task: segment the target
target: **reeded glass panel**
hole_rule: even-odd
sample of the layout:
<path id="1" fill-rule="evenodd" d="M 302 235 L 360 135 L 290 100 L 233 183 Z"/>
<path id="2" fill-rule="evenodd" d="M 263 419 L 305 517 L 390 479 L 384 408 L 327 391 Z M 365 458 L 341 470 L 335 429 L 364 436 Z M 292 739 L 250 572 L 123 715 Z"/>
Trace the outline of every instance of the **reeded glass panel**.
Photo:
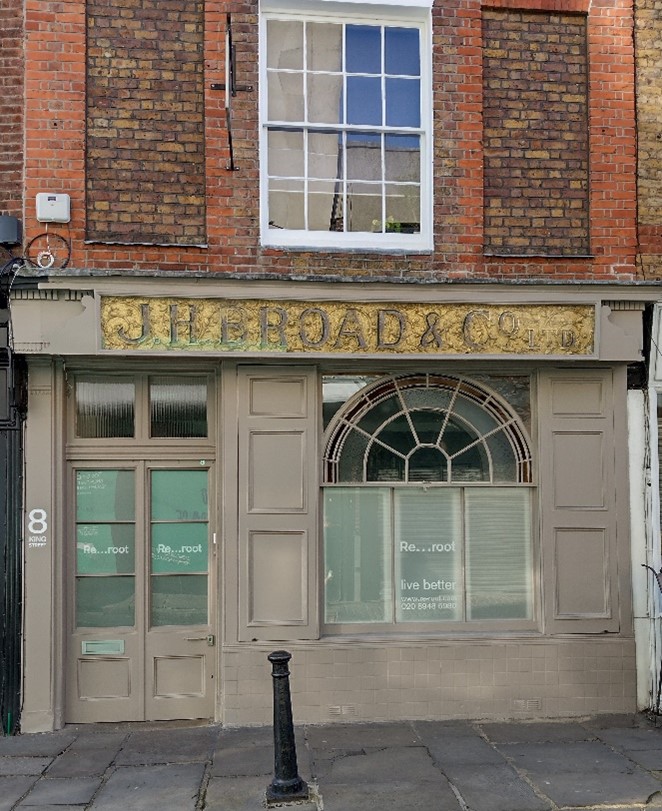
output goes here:
<path id="1" fill-rule="evenodd" d="M 205 377 L 161 376 L 150 378 L 150 437 L 206 437 L 208 432 L 207 423 L 207 381 Z"/>
<path id="2" fill-rule="evenodd" d="M 152 575 L 151 580 L 151 626 L 180 625 L 206 625 L 208 621 L 207 600 L 207 577 L 203 575 Z"/>
<path id="3" fill-rule="evenodd" d="M 325 574 L 325 621 L 330 623 L 384 622 L 392 619 L 390 508 L 390 493 L 388 489 L 376 488 L 365 489 L 343 488 L 328 488 L 324 494 Z"/>
<path id="4" fill-rule="evenodd" d="M 131 381 L 113 380 L 76 379 L 75 388 L 75 435 L 80 438 L 118 438 L 134 436 L 135 387 Z"/>
<path id="5" fill-rule="evenodd" d="M 76 579 L 76 627 L 100 627 L 131 626 L 135 625 L 135 577 L 119 576 L 108 577 L 81 577 Z"/>
<path id="6" fill-rule="evenodd" d="M 531 491 L 525 488 L 504 488 L 486 489 L 466 489 L 467 597 L 468 619 L 531 619 L 533 615 L 533 597 L 530 510 Z"/>
<path id="7" fill-rule="evenodd" d="M 76 518 L 79 522 L 133 521 L 135 514 L 134 470 L 77 470 L 76 475 Z"/>
<path id="8" fill-rule="evenodd" d="M 462 544 L 462 523 L 461 490 L 433 488 L 428 489 L 394 489 L 396 613 L 396 621 L 402 622 L 415 621 L 461 620 L 463 616 Z"/>
<path id="9" fill-rule="evenodd" d="M 339 480 L 349 482 L 353 481 L 358 482 L 362 481 L 364 477 L 364 468 L 365 454 L 368 444 L 369 438 L 352 429 L 348 434 L 343 445 L 340 459 Z"/>
<path id="10" fill-rule="evenodd" d="M 168 524 L 152 524 L 151 552 L 153 573 L 174 573 L 207 572 L 208 550 L 208 532 L 206 523 L 168 523 Z"/>
<path id="11" fill-rule="evenodd" d="M 135 532 L 133 524 L 78 524 L 76 529 L 77 535 L 77 574 L 122 574 L 133 573 L 135 568 Z"/>

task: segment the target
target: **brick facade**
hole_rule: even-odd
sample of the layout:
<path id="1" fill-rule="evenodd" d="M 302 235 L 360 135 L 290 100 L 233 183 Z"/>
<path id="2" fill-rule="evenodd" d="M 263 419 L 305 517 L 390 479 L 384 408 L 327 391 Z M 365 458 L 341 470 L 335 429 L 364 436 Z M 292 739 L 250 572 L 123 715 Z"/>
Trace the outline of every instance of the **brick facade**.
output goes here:
<path id="1" fill-rule="evenodd" d="M 184 3 L 179 0 L 132 0 L 121 4 L 87 3 L 87 113 L 86 170 L 87 238 L 102 242 L 198 244 L 205 242 L 205 197 L 203 43 L 204 18 L 202 2 Z"/>
<path id="2" fill-rule="evenodd" d="M 23 52 L 22 47 L 23 35 L 22 0 L 0 0 L 0 213 L 20 217 L 22 208 L 23 117 Z"/>
<path id="3" fill-rule="evenodd" d="M 151 219 L 156 192 L 133 173 L 133 189 L 118 189 L 119 174 L 105 178 L 106 190 L 127 210 L 104 210 L 97 172 L 92 171 L 87 202 L 85 181 L 86 67 L 86 5 L 74 0 L 62 11 L 59 2 L 27 0 L 28 62 L 27 211 L 38 190 L 69 192 L 72 199 L 72 267 L 82 269 L 133 269 L 146 272 L 183 270 L 256 276 L 295 275 L 299 278 L 344 278 L 419 281 L 450 280 L 630 280 L 638 278 L 635 261 L 636 241 L 635 154 L 632 11 L 628 0 L 600 0 L 589 8 L 580 0 L 504 1 L 501 6 L 545 13 L 550 25 L 574 12 L 587 31 L 589 73 L 590 235 L 592 258 L 561 257 L 557 254 L 578 250 L 574 227 L 561 228 L 563 245 L 536 245 L 536 251 L 548 256 L 512 257 L 488 256 L 484 217 L 484 188 L 495 180 L 494 164 L 483 165 L 483 10 L 479 1 L 436 4 L 433 9 L 434 202 L 435 250 L 428 254 L 335 253 L 264 249 L 259 245 L 258 132 L 258 4 L 207 2 L 204 9 L 204 87 L 191 85 L 191 96 L 204 95 L 204 123 L 207 247 L 101 245 L 119 235 L 117 221 L 136 226 L 127 242 L 201 241 L 200 200 L 196 193 L 194 202 L 168 197 L 166 211 Z M 231 12 L 239 84 L 253 87 L 233 98 L 233 136 L 236 171 L 228 171 L 228 136 L 225 122 L 224 93 L 210 87 L 225 80 L 225 19 Z M 146 128 L 127 104 L 114 115 L 137 133 L 157 131 L 166 117 Z M 166 43 L 184 39 L 190 20 L 174 13 L 167 25 Z M 172 82 L 164 63 L 170 51 L 162 57 L 134 68 L 136 81 L 142 68 L 164 72 L 158 81 Z M 172 120 L 173 141 L 161 140 L 162 154 L 173 144 L 184 144 L 184 123 Z M 169 178 L 167 164 L 155 159 L 147 169 L 162 183 Z M 132 1 L 121 3 L 122 21 L 145 13 Z M 89 109 L 91 115 L 102 102 L 101 85 L 90 88 Z M 119 49 L 110 48 L 111 58 L 97 52 L 92 39 L 89 60 L 121 59 Z M 177 232 L 174 222 L 194 222 L 195 235 Z M 132 157 L 145 156 L 131 137 L 123 138 Z M 93 127 L 88 145 L 101 149 L 102 137 Z M 28 235 L 38 227 L 28 215 L 25 229 Z M 585 238 L 585 210 L 580 206 L 583 218 L 579 240 Z M 90 156 L 89 166 L 110 173 Z M 488 27 L 496 15 L 492 10 L 486 16 Z M 196 66 L 197 45 L 189 54 Z M 196 142 L 193 163 L 201 159 Z"/>
<path id="4" fill-rule="evenodd" d="M 638 210 L 641 272 L 645 279 L 662 279 L 662 196 L 659 191 L 662 180 L 662 67 L 659 44 L 662 33 L 662 21 L 658 4 L 653 0 L 636 0 L 636 24 L 635 33 L 637 68 L 637 124 L 639 151 L 638 174 Z"/>
<path id="5" fill-rule="evenodd" d="M 506 10 L 486 10 L 483 15 L 483 94 L 485 221 L 484 241 L 486 252 L 497 254 L 585 255 L 589 253 L 588 79 L 586 44 L 586 20 L 585 16 Z"/>

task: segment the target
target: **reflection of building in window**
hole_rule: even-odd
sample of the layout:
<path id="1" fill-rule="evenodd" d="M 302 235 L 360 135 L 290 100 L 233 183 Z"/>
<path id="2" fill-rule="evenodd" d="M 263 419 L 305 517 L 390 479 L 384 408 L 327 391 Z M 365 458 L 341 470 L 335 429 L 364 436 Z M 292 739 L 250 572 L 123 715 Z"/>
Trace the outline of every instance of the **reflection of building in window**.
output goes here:
<path id="1" fill-rule="evenodd" d="M 278 232 L 273 239 L 281 241 L 287 237 L 280 232 L 334 233 L 355 234 L 419 234 L 422 229 L 422 153 L 426 146 L 421 111 L 421 27 L 416 25 L 361 25 L 275 17 L 267 19 L 266 101 L 263 105 L 268 168 L 265 186 L 267 231 Z"/>
<path id="2" fill-rule="evenodd" d="M 339 407 L 342 377 L 325 380 L 327 430 L 324 457 L 325 492 L 324 497 L 326 620 L 329 625 L 494 620 L 531 622 L 533 609 L 532 541 L 530 515 L 532 470 L 528 439 L 518 416 L 496 393 L 469 380 L 440 375 L 409 375 L 378 380 L 350 378 L 344 392 L 355 392 Z"/>

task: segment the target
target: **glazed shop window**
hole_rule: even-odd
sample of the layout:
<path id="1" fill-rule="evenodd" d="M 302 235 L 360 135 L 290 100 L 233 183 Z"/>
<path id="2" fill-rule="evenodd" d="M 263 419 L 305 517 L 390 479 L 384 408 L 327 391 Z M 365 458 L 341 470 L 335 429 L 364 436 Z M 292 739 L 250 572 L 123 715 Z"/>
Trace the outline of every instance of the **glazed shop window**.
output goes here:
<path id="1" fill-rule="evenodd" d="M 78 376 L 75 383 L 75 437 L 84 439 L 123 438 L 137 437 L 145 430 L 151 438 L 183 438 L 208 437 L 207 414 L 208 384 L 206 376 L 160 375 L 149 376 L 137 375 L 129 377 L 95 376 Z M 137 409 L 145 400 L 148 417 L 144 420 L 136 420 Z"/>
<path id="2" fill-rule="evenodd" d="M 533 560 L 531 518 L 531 454 L 522 418 L 495 390 L 516 390 L 522 411 L 527 412 L 528 378 L 500 380 L 491 388 L 468 379 L 439 375 L 409 375 L 383 378 L 333 377 L 325 378 L 325 417 L 329 422 L 326 432 L 324 466 L 325 622 L 330 625 L 417 625 L 429 631 L 431 623 L 467 623 L 476 621 L 532 623 L 533 617 Z"/>
<path id="3" fill-rule="evenodd" d="M 268 14 L 263 16 L 263 32 L 266 48 L 261 86 L 262 152 L 267 167 L 262 177 L 262 232 L 264 244 L 301 247 L 397 249 L 429 249 L 431 240 L 430 202 L 430 54 L 425 23 L 358 19 L 347 21 L 332 17 L 308 17 Z"/>

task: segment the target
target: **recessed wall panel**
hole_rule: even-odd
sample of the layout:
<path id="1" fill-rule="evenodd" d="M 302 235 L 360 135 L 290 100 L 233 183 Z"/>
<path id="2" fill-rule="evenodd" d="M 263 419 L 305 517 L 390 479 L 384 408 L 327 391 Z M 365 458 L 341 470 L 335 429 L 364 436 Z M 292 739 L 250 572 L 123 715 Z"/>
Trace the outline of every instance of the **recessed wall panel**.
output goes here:
<path id="1" fill-rule="evenodd" d="M 306 611 L 307 597 L 307 568 L 306 563 L 307 535 L 303 532 L 252 532 L 249 538 L 249 580 L 250 600 L 249 623 L 264 624 L 301 624 L 307 621 Z"/>
<path id="2" fill-rule="evenodd" d="M 304 436 L 302 432 L 252 432 L 250 436 L 249 449 L 250 458 L 249 471 L 249 490 L 248 497 L 249 511 L 290 512 L 301 512 L 305 506 L 304 473 L 303 457 L 304 451 Z"/>
<path id="3" fill-rule="evenodd" d="M 123 658 L 99 658 L 95 659 L 82 659 L 78 661 L 78 699 L 123 698 L 128 698 L 130 694 L 130 660 Z"/>
<path id="4" fill-rule="evenodd" d="M 556 601 L 556 617 L 609 617 L 608 606 L 609 589 L 608 582 L 608 557 L 605 531 L 598 529 L 565 529 L 556 531 L 555 540 Z"/>
<path id="5" fill-rule="evenodd" d="M 249 406 L 251 416 L 301 417 L 305 415 L 306 403 L 306 378 L 282 380 L 275 378 L 260 378 L 251 381 Z"/>
<path id="6" fill-rule="evenodd" d="M 604 486 L 603 437 L 601 432 L 588 433 L 558 432 L 553 435 L 552 441 L 554 488 L 554 504 L 556 508 L 601 509 L 605 504 Z"/>

